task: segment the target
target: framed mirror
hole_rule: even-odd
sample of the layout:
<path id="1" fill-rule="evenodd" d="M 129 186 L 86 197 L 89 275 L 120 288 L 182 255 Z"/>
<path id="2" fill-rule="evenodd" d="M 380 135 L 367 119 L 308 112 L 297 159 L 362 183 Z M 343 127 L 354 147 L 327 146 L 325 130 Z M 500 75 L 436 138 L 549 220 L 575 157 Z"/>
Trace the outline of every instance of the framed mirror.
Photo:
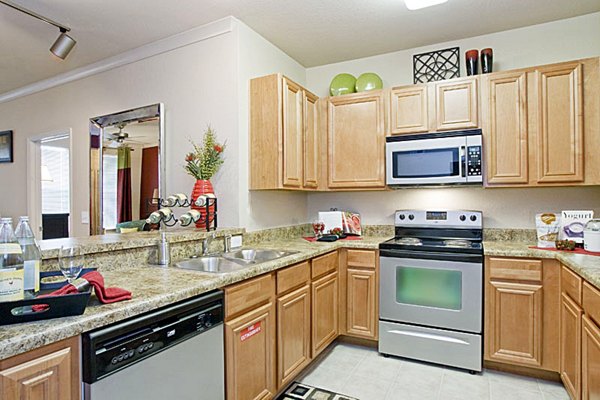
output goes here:
<path id="1" fill-rule="evenodd" d="M 110 233 L 126 233 L 148 229 L 144 221 L 150 213 L 158 208 L 158 200 L 165 192 L 165 146 L 164 105 L 160 103 L 90 119 L 90 235 Z"/>

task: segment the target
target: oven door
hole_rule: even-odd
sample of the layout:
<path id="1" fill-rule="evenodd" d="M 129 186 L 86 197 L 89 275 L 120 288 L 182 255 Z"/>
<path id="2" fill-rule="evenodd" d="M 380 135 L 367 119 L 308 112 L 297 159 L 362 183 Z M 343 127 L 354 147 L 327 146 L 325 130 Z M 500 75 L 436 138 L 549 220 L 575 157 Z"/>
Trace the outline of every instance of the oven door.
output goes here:
<path id="1" fill-rule="evenodd" d="M 384 320 L 477 333 L 482 332 L 482 308 L 483 266 L 481 261 L 477 262 L 452 261 L 435 259 L 413 258 L 402 258 L 382 256 L 380 260 L 380 319 Z"/>
<path id="2" fill-rule="evenodd" d="M 388 185 L 413 185 L 454 184 L 467 182 L 466 164 L 466 138 L 462 136 L 403 141 L 394 141 L 386 143 L 386 173 Z"/>

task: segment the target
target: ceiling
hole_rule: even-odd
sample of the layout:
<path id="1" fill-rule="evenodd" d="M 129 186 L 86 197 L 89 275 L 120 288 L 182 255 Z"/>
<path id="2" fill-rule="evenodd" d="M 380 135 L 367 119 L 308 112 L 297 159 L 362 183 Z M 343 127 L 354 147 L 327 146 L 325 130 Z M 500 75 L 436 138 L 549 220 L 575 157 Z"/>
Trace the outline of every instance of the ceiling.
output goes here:
<path id="1" fill-rule="evenodd" d="M 401 0 L 179 0 L 175 2 L 160 0 L 13 0 L 23 6 L 71 27 L 73 36 L 79 43 L 64 62 L 55 58 L 47 51 L 58 35 L 58 29 L 0 4 L 0 61 L 0 94 L 8 91 L 117 54 L 230 15 L 237 17 L 306 67 L 320 65 L 531 25 L 600 11 L 600 0 L 450 0 L 445 4 L 417 11 L 408 11 Z"/>
<path id="2" fill-rule="evenodd" d="M 129 137 L 123 141 L 132 147 L 145 147 L 158 146 L 159 142 L 159 125 L 157 120 L 150 120 L 152 121 L 136 122 L 130 123 L 125 126 L 122 131 L 128 133 Z M 105 147 L 118 147 L 119 143 L 109 140 L 110 136 L 119 132 L 118 126 L 114 125 L 103 129 L 104 137 L 103 142 Z"/>

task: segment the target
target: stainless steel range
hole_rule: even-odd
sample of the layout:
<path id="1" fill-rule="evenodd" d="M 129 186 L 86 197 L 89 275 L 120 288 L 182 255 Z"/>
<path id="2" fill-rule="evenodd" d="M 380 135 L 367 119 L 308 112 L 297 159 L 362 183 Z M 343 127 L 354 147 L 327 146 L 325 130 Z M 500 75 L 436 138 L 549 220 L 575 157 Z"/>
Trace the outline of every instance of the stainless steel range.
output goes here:
<path id="1" fill-rule="evenodd" d="M 395 237 L 380 244 L 380 281 L 379 352 L 452 366 L 473 371 L 482 371 L 483 254 L 482 237 L 482 213 L 477 211 L 442 211 L 400 210 L 395 213 Z"/>

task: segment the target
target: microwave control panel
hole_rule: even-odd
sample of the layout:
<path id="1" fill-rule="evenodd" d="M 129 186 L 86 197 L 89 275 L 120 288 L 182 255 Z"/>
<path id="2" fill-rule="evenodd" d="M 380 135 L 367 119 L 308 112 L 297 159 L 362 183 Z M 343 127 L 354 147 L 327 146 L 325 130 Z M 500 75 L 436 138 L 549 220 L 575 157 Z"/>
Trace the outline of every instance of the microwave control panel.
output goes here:
<path id="1" fill-rule="evenodd" d="M 467 176 L 482 176 L 482 146 L 467 146 Z"/>

